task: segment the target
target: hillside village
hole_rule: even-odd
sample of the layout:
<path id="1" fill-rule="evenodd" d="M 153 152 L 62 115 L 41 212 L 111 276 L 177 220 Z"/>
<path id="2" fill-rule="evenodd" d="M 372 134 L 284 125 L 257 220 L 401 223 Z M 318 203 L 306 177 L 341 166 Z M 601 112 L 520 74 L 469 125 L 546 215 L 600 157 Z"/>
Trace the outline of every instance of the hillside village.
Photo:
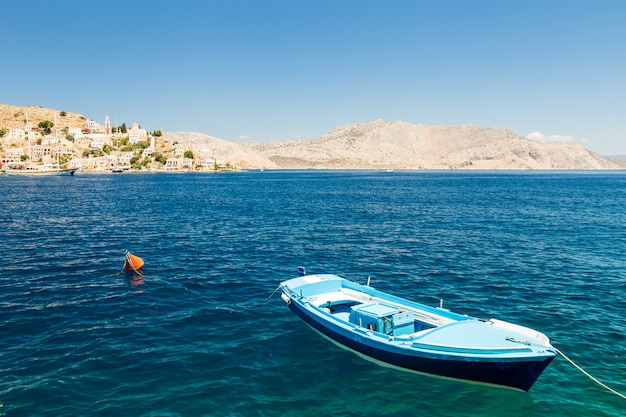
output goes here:
<path id="1" fill-rule="evenodd" d="M 226 161 L 218 162 L 211 151 L 195 150 L 188 144 L 168 140 L 161 131 L 148 132 L 135 122 L 128 128 L 125 123 L 118 126 L 111 126 L 109 115 L 105 115 L 103 123 L 88 119 L 83 116 L 63 111 L 55 111 L 34 106 L 24 107 L 0 105 L 0 154 L 0 163 L 6 167 L 16 167 L 24 165 L 52 165 L 58 162 L 64 166 L 92 172 L 109 172 L 119 170 L 183 171 L 200 170 L 235 170 L 235 166 Z"/>

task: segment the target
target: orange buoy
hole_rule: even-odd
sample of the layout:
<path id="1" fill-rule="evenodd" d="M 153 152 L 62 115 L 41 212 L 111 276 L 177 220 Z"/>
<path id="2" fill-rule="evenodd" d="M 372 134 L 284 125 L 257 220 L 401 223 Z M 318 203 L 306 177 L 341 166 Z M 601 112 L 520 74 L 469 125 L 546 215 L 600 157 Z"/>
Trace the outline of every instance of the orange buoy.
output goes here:
<path id="1" fill-rule="evenodd" d="M 142 267 L 143 267 L 144 263 L 143 259 L 135 255 L 134 255 L 127 251 L 126 253 L 126 257 L 124 265 L 124 269 L 129 271 L 133 271 L 141 275 L 139 271 Z"/>

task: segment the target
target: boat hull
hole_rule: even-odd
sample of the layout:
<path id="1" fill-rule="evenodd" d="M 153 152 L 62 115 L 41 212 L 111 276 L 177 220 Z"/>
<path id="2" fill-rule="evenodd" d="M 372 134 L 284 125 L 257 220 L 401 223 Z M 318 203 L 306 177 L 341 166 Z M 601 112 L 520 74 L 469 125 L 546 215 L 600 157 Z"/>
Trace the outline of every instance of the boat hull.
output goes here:
<path id="1" fill-rule="evenodd" d="M 538 349 L 534 349 L 522 343 L 505 342 L 505 335 L 510 328 L 496 329 L 491 324 L 462 316 L 458 323 L 442 326 L 440 332 L 456 332 L 463 327 L 480 330 L 482 328 L 487 333 L 497 333 L 501 338 L 505 347 L 499 348 L 463 348 L 459 343 L 455 346 L 445 346 L 422 342 L 428 338 L 391 337 L 339 320 L 324 312 L 309 301 L 316 296 L 298 296 L 296 292 L 283 288 L 283 297 L 291 311 L 313 328 L 341 346 L 357 352 L 370 358 L 407 370 L 487 384 L 509 387 L 525 391 L 529 390 L 556 355 L 549 344 Z M 511 325 L 513 330 L 519 330 L 519 326 Z M 435 335 L 435 329 L 430 334 Z"/>
<path id="2" fill-rule="evenodd" d="M 513 361 L 457 360 L 448 359 L 431 355 L 419 356 L 415 354 L 405 354 L 379 349 L 364 342 L 356 335 L 351 337 L 342 331 L 335 330 L 325 322 L 317 320 L 309 314 L 296 302 L 290 302 L 289 307 L 293 312 L 310 326 L 331 339 L 348 348 L 374 359 L 408 370 L 452 378 L 510 387 L 526 391 L 530 389 L 555 356 L 547 357 L 542 360 L 522 361 L 517 360 Z"/>
<path id="3" fill-rule="evenodd" d="M 24 170 L 16 169 L 11 169 L 5 170 L 5 174 L 12 176 L 72 176 L 80 169 L 76 168 L 77 169 L 72 168 L 72 169 L 45 170 L 43 169 L 40 170 L 36 169 L 22 169 Z"/>

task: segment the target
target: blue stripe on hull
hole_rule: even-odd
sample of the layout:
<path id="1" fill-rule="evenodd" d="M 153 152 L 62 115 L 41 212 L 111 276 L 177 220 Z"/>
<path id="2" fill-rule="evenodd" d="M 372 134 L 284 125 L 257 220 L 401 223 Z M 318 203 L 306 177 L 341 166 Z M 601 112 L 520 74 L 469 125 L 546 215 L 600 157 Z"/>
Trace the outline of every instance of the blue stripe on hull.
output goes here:
<path id="1" fill-rule="evenodd" d="M 309 325 L 334 340 L 349 348 L 378 360 L 406 369 L 443 376 L 511 387 L 520 389 L 527 392 L 555 356 L 549 357 L 542 361 L 493 361 L 449 360 L 414 356 L 385 351 L 359 342 L 341 333 L 334 331 L 307 314 L 297 302 L 293 300 L 289 304 L 289 308 Z"/>

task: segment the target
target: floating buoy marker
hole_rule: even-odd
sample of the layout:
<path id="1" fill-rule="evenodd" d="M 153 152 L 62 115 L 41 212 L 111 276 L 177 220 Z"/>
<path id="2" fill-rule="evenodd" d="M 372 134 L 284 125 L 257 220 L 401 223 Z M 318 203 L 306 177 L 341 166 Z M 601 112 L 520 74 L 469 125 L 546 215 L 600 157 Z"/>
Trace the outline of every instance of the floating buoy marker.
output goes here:
<path id="1" fill-rule="evenodd" d="M 138 256 L 132 254 L 128 251 L 126 251 L 126 256 L 124 266 L 123 268 L 128 271 L 133 271 L 139 275 L 143 275 L 140 271 L 144 264 L 143 259 Z"/>

